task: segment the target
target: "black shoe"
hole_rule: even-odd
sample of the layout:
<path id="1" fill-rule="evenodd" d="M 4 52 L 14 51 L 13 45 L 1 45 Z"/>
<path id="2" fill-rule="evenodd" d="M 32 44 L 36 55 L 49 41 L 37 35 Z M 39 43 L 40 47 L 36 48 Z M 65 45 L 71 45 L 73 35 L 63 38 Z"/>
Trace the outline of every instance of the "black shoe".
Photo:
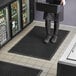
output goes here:
<path id="1" fill-rule="evenodd" d="M 57 36 L 53 35 L 55 36 L 52 36 L 51 41 L 52 43 L 56 43 L 57 41 Z"/>
<path id="2" fill-rule="evenodd" d="M 44 44 L 45 42 L 46 44 L 50 42 L 51 36 L 47 36 L 44 40 Z"/>

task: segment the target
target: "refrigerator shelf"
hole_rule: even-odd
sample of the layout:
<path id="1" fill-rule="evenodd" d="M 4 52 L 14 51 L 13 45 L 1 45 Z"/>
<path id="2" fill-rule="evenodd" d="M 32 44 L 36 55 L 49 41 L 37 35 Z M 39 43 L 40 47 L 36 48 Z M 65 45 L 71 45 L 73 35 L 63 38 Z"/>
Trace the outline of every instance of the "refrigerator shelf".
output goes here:
<path id="1" fill-rule="evenodd" d="M 0 0 L 0 47 L 10 40 L 21 31 L 24 29 L 22 28 L 25 28 L 28 24 L 32 22 L 34 18 L 34 0 Z"/>

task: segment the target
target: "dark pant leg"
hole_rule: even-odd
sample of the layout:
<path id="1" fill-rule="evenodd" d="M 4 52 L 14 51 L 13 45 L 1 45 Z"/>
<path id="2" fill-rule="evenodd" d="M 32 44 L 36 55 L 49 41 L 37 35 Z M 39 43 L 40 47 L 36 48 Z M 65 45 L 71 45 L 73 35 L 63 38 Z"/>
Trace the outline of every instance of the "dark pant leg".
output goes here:
<path id="1" fill-rule="evenodd" d="M 49 17 L 48 18 L 49 15 L 47 13 L 47 17 L 45 19 L 45 24 L 46 34 L 46 38 L 44 40 L 45 43 L 49 43 L 51 36 L 50 28 L 51 26 L 51 21 Z"/>
<path id="2" fill-rule="evenodd" d="M 46 20 L 45 18 L 45 26 L 46 32 L 46 36 L 51 35 L 50 29 L 51 25 L 51 21 L 47 18 Z"/>
<path id="3" fill-rule="evenodd" d="M 58 35 L 59 25 L 59 14 L 55 14 L 54 25 L 54 30 L 53 35 Z"/>
<path id="4" fill-rule="evenodd" d="M 54 28 L 52 37 L 51 41 L 52 43 L 56 43 L 57 41 L 57 37 L 59 29 L 59 14 L 54 14 Z"/>

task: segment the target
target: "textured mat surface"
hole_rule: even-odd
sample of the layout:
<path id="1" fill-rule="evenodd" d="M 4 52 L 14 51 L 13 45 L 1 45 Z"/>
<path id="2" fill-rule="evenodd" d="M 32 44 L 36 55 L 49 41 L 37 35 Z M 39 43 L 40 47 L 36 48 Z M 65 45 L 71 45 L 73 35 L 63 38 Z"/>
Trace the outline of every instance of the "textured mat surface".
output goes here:
<path id="1" fill-rule="evenodd" d="M 22 66 L 9 63 L 0 61 L 0 76 L 40 76 L 41 70 L 34 69 L 32 68 L 24 67 Z"/>
<path id="2" fill-rule="evenodd" d="M 23 55 L 30 56 L 43 59 L 50 60 L 51 58 L 55 53 L 60 45 L 68 34 L 69 32 L 70 31 L 63 30 L 59 30 L 58 38 L 57 43 L 53 44 L 52 43 L 46 44 L 43 43 L 43 39 L 45 38 L 46 33 L 45 32 L 45 28 L 37 26 L 35 26 L 24 38 L 20 41 L 11 49 L 10 50 L 9 52 Z M 52 30 L 51 31 L 52 33 Z"/>

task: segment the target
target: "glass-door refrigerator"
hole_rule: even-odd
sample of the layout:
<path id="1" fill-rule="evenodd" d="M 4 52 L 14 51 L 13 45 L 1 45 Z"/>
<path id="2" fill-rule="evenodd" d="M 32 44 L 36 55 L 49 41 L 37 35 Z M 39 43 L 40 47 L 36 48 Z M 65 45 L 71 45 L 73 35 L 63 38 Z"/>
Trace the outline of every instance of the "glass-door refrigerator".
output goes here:
<path id="1" fill-rule="evenodd" d="M 14 2 L 10 5 L 11 9 L 11 19 L 12 31 L 12 36 L 14 36 L 21 30 L 20 25 L 20 13 L 19 6 L 20 8 L 19 3 L 19 1 L 16 1 Z"/>
<path id="2" fill-rule="evenodd" d="M 22 19 L 23 27 L 25 27 L 30 21 L 30 17 L 29 4 L 29 0 L 21 0 L 22 2 L 21 1 L 22 5 Z"/>
<path id="3" fill-rule="evenodd" d="M 8 9 L 6 8 L 2 8 L 4 9 L 0 9 L 0 46 L 1 46 L 5 43 L 10 39 L 9 28 L 8 15 Z"/>

